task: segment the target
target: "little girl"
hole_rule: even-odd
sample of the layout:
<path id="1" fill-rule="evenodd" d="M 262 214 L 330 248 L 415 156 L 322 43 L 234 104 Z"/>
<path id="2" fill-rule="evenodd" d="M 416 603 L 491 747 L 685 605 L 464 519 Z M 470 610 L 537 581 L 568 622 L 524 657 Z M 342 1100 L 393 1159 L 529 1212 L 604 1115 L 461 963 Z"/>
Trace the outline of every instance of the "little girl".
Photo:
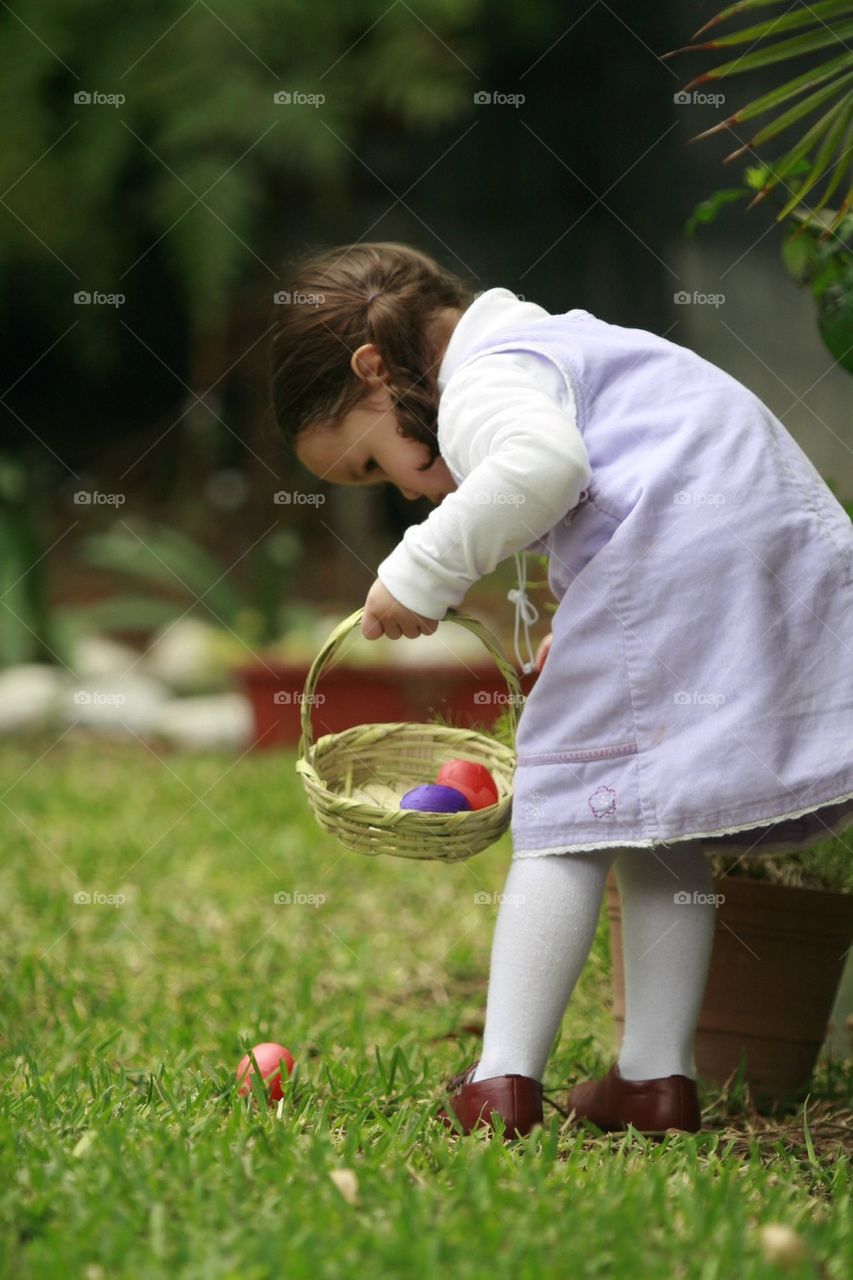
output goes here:
<path id="1" fill-rule="evenodd" d="M 382 562 L 366 600 L 362 631 L 370 638 L 427 635 L 477 580 L 509 555 L 534 548 L 549 555 L 549 585 L 557 601 L 551 647 L 519 720 L 511 832 L 514 851 L 495 927 L 482 1055 L 450 1082 L 451 1125 L 467 1133 L 497 1110 L 511 1138 L 542 1122 L 542 1076 L 566 1007 L 595 935 L 607 872 L 613 863 L 622 901 L 626 1015 L 622 1046 L 606 1077 L 574 1086 L 569 1106 L 605 1130 L 700 1130 L 693 1045 L 715 928 L 710 852 L 762 855 L 792 851 L 853 826 L 853 525 L 841 506 L 781 422 L 744 385 L 689 350 L 646 331 L 607 323 L 578 308 L 556 316 L 500 287 L 477 294 L 424 253 L 402 244 L 372 242 L 317 253 L 293 267 L 271 347 L 275 419 L 301 463 L 321 479 L 360 486 L 393 482 L 407 498 L 428 497 L 437 507 Z M 521 577 L 515 620 L 531 621 Z"/>

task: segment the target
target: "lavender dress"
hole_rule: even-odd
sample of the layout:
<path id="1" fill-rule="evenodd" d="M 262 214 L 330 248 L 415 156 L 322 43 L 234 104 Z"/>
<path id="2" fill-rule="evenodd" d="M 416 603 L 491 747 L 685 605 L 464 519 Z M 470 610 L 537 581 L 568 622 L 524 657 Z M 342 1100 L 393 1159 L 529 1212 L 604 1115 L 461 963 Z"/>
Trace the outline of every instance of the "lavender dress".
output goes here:
<path id="1" fill-rule="evenodd" d="M 512 820 L 513 858 L 624 846 L 647 847 L 698 842 L 710 852 L 781 853 L 853 827 L 853 524 L 784 425 L 744 385 L 691 351 L 648 332 L 609 324 L 580 309 L 496 331 L 471 349 L 465 362 L 486 351 L 523 349 L 556 363 L 570 383 L 591 466 L 591 482 L 578 504 L 541 540 L 528 547 L 549 553 L 549 585 L 559 604 L 552 621 L 553 646 L 519 720 Z"/>

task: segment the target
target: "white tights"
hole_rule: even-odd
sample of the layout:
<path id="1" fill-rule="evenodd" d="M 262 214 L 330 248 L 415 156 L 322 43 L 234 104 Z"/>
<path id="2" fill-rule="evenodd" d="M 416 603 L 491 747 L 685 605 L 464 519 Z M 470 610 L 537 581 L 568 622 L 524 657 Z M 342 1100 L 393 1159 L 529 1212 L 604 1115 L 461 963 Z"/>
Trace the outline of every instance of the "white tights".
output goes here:
<path id="1" fill-rule="evenodd" d="M 614 861 L 621 902 L 626 1011 L 624 1037 L 618 1059 L 620 1073 L 627 1079 L 656 1078 L 678 1073 L 696 1079 L 693 1043 L 707 975 L 715 921 L 712 867 L 702 848 L 659 850 L 628 848 L 517 858 L 511 862 L 494 931 L 483 1046 L 474 1081 L 516 1072 L 540 1081 L 569 1000 L 596 933 L 607 872 Z"/>

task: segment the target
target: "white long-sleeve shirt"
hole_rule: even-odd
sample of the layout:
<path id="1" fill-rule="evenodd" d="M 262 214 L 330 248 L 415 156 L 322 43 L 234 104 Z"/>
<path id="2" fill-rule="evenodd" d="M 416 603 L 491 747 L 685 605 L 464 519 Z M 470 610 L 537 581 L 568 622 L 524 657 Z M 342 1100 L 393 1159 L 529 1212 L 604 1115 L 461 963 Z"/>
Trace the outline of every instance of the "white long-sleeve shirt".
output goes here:
<path id="1" fill-rule="evenodd" d="M 591 478 L 589 458 L 577 424 L 574 393 L 566 377 L 549 359 L 522 350 L 481 355 L 459 370 L 470 349 L 495 330 L 549 315 L 543 307 L 520 299 L 507 288 L 492 288 L 478 295 L 462 315 L 452 333 L 438 373 L 439 400 L 437 437 L 440 451 L 458 487 L 446 496 L 422 523 L 409 527 L 397 547 L 380 563 L 376 574 L 392 595 L 406 607 L 428 618 L 442 619 L 448 607 L 459 605 L 473 584 L 511 554 L 534 546 L 577 502 Z"/>

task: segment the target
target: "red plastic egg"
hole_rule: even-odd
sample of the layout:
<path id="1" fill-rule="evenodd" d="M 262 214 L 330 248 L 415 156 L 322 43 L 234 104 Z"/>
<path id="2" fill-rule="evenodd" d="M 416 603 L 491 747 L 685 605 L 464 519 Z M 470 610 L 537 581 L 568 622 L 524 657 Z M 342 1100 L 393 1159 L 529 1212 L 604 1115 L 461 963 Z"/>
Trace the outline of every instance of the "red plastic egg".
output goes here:
<path id="1" fill-rule="evenodd" d="M 439 770 L 436 779 L 437 783 L 452 787 L 461 792 L 468 800 L 472 810 L 478 810 L 498 803 L 499 797 L 497 788 L 493 778 L 484 765 L 478 763 L 460 759 L 454 759 L 443 764 Z"/>
<path id="2" fill-rule="evenodd" d="M 252 1050 L 262 1077 L 266 1084 L 270 1106 L 282 1098 L 283 1094 L 280 1061 L 283 1060 L 289 1078 L 293 1071 L 295 1061 L 288 1049 L 278 1043 L 269 1042 L 256 1045 Z M 240 1085 L 239 1092 L 240 1096 L 248 1096 L 252 1093 L 250 1077 L 255 1070 L 248 1053 L 239 1062 L 236 1074 L 237 1081 Z"/>

